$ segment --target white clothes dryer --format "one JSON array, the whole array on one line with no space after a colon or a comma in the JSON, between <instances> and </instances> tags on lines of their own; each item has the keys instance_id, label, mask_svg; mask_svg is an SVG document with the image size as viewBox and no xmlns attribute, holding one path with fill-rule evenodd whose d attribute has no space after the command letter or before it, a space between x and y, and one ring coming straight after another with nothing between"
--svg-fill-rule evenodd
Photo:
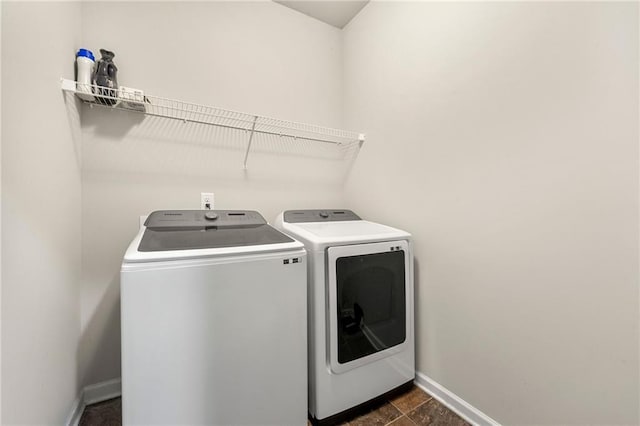
<instances>
[{"instance_id":1,"label":"white clothes dryer","mask_svg":"<svg viewBox=\"0 0 640 426\"><path fill-rule=\"evenodd\" d=\"M308 271L309 413L313 424L335 424L378 401L412 386L415 375L413 257L411 238L409 233L383 225L363 220L351 210L292 210L283 212L277 217L274 226L303 243L308 253Z\"/></svg>"},{"instance_id":2,"label":"white clothes dryer","mask_svg":"<svg viewBox=\"0 0 640 426\"><path fill-rule=\"evenodd\" d=\"M302 244L268 225L262 216L254 211L199 211L157 211L151 214L127 250L121 269L122 413L123 425L307 425L306 253Z\"/></svg>"}]
</instances>

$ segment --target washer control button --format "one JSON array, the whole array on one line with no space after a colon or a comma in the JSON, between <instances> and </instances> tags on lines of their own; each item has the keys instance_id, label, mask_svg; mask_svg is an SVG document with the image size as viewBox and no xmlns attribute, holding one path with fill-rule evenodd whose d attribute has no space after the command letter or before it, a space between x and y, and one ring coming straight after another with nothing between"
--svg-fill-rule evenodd
<instances>
[{"instance_id":1,"label":"washer control button","mask_svg":"<svg viewBox=\"0 0 640 426\"><path fill-rule=\"evenodd\" d=\"M212 211L209 211L205 213L205 219L213 221L214 220L218 219L218 214Z\"/></svg>"},{"instance_id":2,"label":"washer control button","mask_svg":"<svg viewBox=\"0 0 640 426\"><path fill-rule=\"evenodd\" d=\"M323 218L328 218L329 216L329 214L327 212L323 211L322 210L319 214L320 217Z\"/></svg>"}]
</instances>

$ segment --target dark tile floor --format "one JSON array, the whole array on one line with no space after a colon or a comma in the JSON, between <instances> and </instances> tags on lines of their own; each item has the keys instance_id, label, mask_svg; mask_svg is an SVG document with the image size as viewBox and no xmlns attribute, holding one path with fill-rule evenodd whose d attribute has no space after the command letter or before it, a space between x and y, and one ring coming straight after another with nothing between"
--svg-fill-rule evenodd
<instances>
[{"instance_id":1,"label":"dark tile floor","mask_svg":"<svg viewBox=\"0 0 640 426\"><path fill-rule=\"evenodd\" d=\"M405 393L387 401L371 411L348 421L343 425L354 426L417 426L424 426L428 425L439 426L467 426L469 424L457 415L415 385L412 389Z\"/></svg>"},{"instance_id":2,"label":"dark tile floor","mask_svg":"<svg viewBox=\"0 0 640 426\"><path fill-rule=\"evenodd\" d=\"M117 398L86 406L79 422L79 426L118 426L122 425L122 409L121 398Z\"/></svg>"},{"instance_id":3,"label":"dark tile floor","mask_svg":"<svg viewBox=\"0 0 640 426\"><path fill-rule=\"evenodd\" d=\"M419 388L414 386L410 391L382 403L374 409L350 420L342 425L347 426L424 426L428 425L439 426L468 426L467 422L441 404ZM84 411L79 423L80 426L114 426L121 425L121 398L117 398L87 406Z\"/></svg>"}]
</instances>

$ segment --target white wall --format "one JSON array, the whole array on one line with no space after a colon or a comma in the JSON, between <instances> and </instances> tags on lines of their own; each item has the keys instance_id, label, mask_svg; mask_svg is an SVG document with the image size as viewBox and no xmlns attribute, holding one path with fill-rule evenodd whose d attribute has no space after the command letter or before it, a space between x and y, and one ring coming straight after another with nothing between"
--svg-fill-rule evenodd
<instances>
[{"instance_id":1,"label":"white wall","mask_svg":"<svg viewBox=\"0 0 640 426\"><path fill-rule=\"evenodd\" d=\"M372 3L342 32L270 2L25 4L2 2L2 155L1 159L2 333L2 423L62 423L80 386L119 376L119 263L136 228L138 215L165 208L196 208L200 191L215 191L217 208L258 208L269 219L285 208L347 206L366 217L413 231L416 239L418 368L504 424L638 423L638 9L636 4L522 4ZM111 111L84 109L82 176L57 81L60 76L72 77L72 50L79 47L114 49L121 84L146 89L149 93L289 119L367 131L368 139L343 195L342 182L311 158L262 154L251 155L247 174L240 169L243 151L212 141L213 134L202 129L187 131ZM82 291L78 288L82 248Z\"/></svg>"},{"instance_id":2,"label":"white wall","mask_svg":"<svg viewBox=\"0 0 640 426\"><path fill-rule=\"evenodd\" d=\"M71 136L65 106L59 84L59 77L73 74L73 57L79 41L80 3L50 4L2 2L2 179L2 318L2 424L63 424L78 393L76 350L79 338L80 218L81 207L80 200L81 189L79 160Z\"/></svg>"},{"instance_id":3,"label":"white wall","mask_svg":"<svg viewBox=\"0 0 640 426\"><path fill-rule=\"evenodd\" d=\"M345 126L366 130L368 138L351 175L346 195L353 208L363 216L407 229L415 235L417 271L417 368L502 424L638 424L638 317L638 4L632 3L431 3L372 2L344 30Z\"/></svg>"},{"instance_id":4,"label":"white wall","mask_svg":"<svg viewBox=\"0 0 640 426\"><path fill-rule=\"evenodd\" d=\"M270 156L268 146L261 147L264 152L250 155L247 173L242 170L245 141L234 145L218 139L214 130L149 119L140 122L140 116L93 108L83 110L83 153L82 198L83 233L81 378L84 385L120 376L119 271L123 253L136 232L139 216L158 209L199 208L200 192L215 192L217 209L257 209L270 221L283 209L343 205L342 182L314 159L288 155ZM99 3L89 2L83 6L84 34L85 46L96 51L102 47L115 51L120 85L142 88L150 94L286 119L337 127L342 125L341 94L342 90L341 31L272 2Z\"/></svg>"},{"instance_id":5,"label":"white wall","mask_svg":"<svg viewBox=\"0 0 640 426\"><path fill-rule=\"evenodd\" d=\"M2 227L2 189L1 180L2 160L1 156L2 148L2 101L1 103L2 95L2 58L0 54L0 321L2 317L2 272L2 235L1 231ZM2 382L1 378L2 352L1 324L0 327L0 424L2 417ZM2 21L2 2L0 2L0 25ZM2 32L0 27L0 46L2 46Z\"/></svg>"}]
</instances>

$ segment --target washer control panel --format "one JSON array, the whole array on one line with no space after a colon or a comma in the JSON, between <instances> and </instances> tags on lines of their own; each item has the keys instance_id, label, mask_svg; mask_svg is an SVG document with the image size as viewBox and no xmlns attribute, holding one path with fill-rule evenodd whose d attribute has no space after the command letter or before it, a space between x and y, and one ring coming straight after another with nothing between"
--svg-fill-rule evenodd
<instances>
[{"instance_id":1,"label":"washer control panel","mask_svg":"<svg viewBox=\"0 0 640 426\"><path fill-rule=\"evenodd\" d=\"M318 210L289 210L284 212L283 217L284 222L291 223L320 222L343 221L348 221L363 220L351 210L341 209L320 209Z\"/></svg>"},{"instance_id":2,"label":"washer control panel","mask_svg":"<svg viewBox=\"0 0 640 426\"><path fill-rule=\"evenodd\" d=\"M146 220L144 233L137 251L144 252L203 249L287 243L295 241L267 224L264 218L256 211L235 210L169 210L153 212Z\"/></svg>"},{"instance_id":3,"label":"washer control panel","mask_svg":"<svg viewBox=\"0 0 640 426\"><path fill-rule=\"evenodd\" d=\"M236 210L169 210L167 211L154 211L146 220L145 224L146 228L159 230L169 228L187 229L214 226L221 228L226 227L247 227L264 225L268 222L256 211Z\"/></svg>"}]
</instances>

